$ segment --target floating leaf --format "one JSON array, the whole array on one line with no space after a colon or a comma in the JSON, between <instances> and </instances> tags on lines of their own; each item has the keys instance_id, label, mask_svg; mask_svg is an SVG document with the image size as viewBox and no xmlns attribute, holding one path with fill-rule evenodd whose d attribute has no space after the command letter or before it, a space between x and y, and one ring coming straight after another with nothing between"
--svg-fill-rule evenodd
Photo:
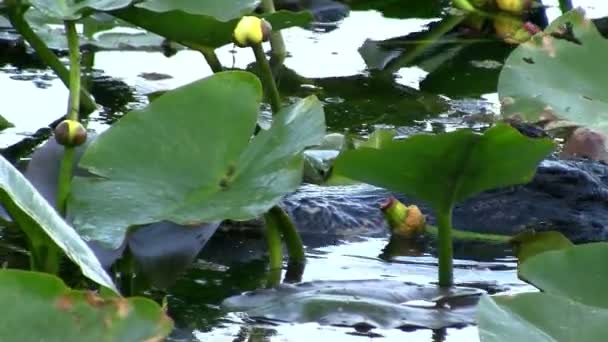
<instances>
[{"instance_id":1,"label":"floating leaf","mask_svg":"<svg viewBox=\"0 0 608 342\"><path fill-rule=\"evenodd\" d=\"M498 87L499 94L502 100L504 114L518 113L531 120L535 120L544 115L550 114L603 132L608 134L608 97L604 89L608 88L608 79L598 70L603 70L605 62L608 58L608 41L601 36L593 22L585 18L580 11L574 10L557 19L544 33L538 34L528 42L520 45L508 58L500 76Z\"/></svg>"},{"instance_id":2,"label":"floating leaf","mask_svg":"<svg viewBox=\"0 0 608 342\"><path fill-rule=\"evenodd\" d=\"M403 140L389 142L379 149L362 148L346 152L336 160L334 168L335 173L374 185L413 196L426 201L436 209L446 209L468 197L483 191L503 186L528 182L532 179L537 165L553 148L551 140L527 138L511 127L504 125L498 125L488 130L483 135L464 129L449 133L434 135L419 134Z\"/></svg>"},{"instance_id":3,"label":"floating leaf","mask_svg":"<svg viewBox=\"0 0 608 342\"><path fill-rule=\"evenodd\" d=\"M93 252L71 226L67 224L55 210L21 173L3 158L0 158L0 201L12 218L18 223L28 225L22 229L30 230L30 234L42 234L52 240L82 271L84 275L101 285L111 289L117 291L111 279L101 265Z\"/></svg>"},{"instance_id":4,"label":"floating leaf","mask_svg":"<svg viewBox=\"0 0 608 342\"><path fill-rule=\"evenodd\" d=\"M261 84L253 74L237 71L220 73L169 92L152 102L147 109L129 113L91 144L79 165L99 177L83 177L74 179L74 191L68 209L75 225L86 238L114 248L122 244L128 227L163 221L169 221L185 225L194 225L226 219L242 220L256 217L277 203L283 195L295 190L301 182L302 168L302 149L318 143L324 137L324 118L321 103L314 97L309 97L283 110L275 116L272 128L250 139L255 126L261 97Z\"/></svg>"},{"instance_id":5,"label":"floating leaf","mask_svg":"<svg viewBox=\"0 0 608 342\"><path fill-rule=\"evenodd\" d=\"M101 341L160 341L170 333L173 325L171 320L156 303L149 299L136 297L127 299L119 297L103 298L92 292L70 290L60 279L47 274L16 270L0 270L0 306L11 309L3 313L3 323L0 327L0 340L7 341ZM23 328L23 323L27 321L27 328Z\"/></svg>"}]
</instances>

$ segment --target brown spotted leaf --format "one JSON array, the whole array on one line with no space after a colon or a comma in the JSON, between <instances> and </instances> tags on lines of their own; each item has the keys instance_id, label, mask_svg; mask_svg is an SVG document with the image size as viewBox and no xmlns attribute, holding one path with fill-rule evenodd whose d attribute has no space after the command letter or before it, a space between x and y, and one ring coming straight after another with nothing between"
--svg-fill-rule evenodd
<instances>
[{"instance_id":1,"label":"brown spotted leaf","mask_svg":"<svg viewBox=\"0 0 608 342\"><path fill-rule=\"evenodd\" d=\"M118 297L104 298L90 291L78 291L70 289L59 279L48 274L17 270L5 270L0 270L0 306L11 310L5 310L0 327L0 341L7 341L90 342L103 341L150 341L161 340L171 332L173 324L170 318L166 315L158 304L148 299L139 297L127 298Z\"/></svg>"},{"instance_id":2,"label":"brown spotted leaf","mask_svg":"<svg viewBox=\"0 0 608 342\"><path fill-rule=\"evenodd\" d=\"M608 58L608 41L601 36L593 22L585 18L581 12L574 10L557 19L543 32L536 35L529 41L519 46L508 58L499 78L498 90L503 106L503 114L508 115L517 113L528 120L536 120L548 112L560 118L607 133L608 129L608 79L605 75L605 62Z\"/></svg>"}]
</instances>

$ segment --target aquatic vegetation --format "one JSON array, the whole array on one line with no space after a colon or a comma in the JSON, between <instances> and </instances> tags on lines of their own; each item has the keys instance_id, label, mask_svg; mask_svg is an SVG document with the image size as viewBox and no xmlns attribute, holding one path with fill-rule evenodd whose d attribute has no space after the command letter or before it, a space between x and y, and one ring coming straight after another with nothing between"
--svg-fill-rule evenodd
<instances>
[{"instance_id":1,"label":"aquatic vegetation","mask_svg":"<svg viewBox=\"0 0 608 342\"><path fill-rule=\"evenodd\" d=\"M551 141L544 139L532 139L523 136L513 128L505 125L497 125L481 135L468 130L459 130L455 132L435 135L415 135L406 139L392 142L379 149L363 148L343 153L335 160L334 172L361 181L413 196L429 203L436 210L438 224L439 282L440 286L449 286L453 284L452 265L452 210L455 204L482 191L509 185L528 182L533 176L537 165L554 147Z\"/></svg>"}]
</instances>

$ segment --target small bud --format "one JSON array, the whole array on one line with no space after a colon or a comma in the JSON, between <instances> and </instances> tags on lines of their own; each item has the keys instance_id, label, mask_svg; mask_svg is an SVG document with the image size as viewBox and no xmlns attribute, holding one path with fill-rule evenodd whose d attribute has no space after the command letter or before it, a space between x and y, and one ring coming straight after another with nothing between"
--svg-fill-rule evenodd
<instances>
[{"instance_id":1,"label":"small bud","mask_svg":"<svg viewBox=\"0 0 608 342\"><path fill-rule=\"evenodd\" d=\"M64 120L58 125L56 127L54 131L55 139L59 144L64 146L73 147L81 145L86 141L87 136L87 132L80 122L72 120Z\"/></svg>"},{"instance_id":2,"label":"small bud","mask_svg":"<svg viewBox=\"0 0 608 342\"><path fill-rule=\"evenodd\" d=\"M530 7L531 0L496 0L496 4L499 9L503 11L510 12L516 14L521 14Z\"/></svg>"},{"instance_id":3,"label":"small bud","mask_svg":"<svg viewBox=\"0 0 608 342\"><path fill-rule=\"evenodd\" d=\"M240 47L246 47L258 44L269 39L272 27L266 20L253 16L243 16L235 28L233 34L233 39L236 45Z\"/></svg>"},{"instance_id":4,"label":"small bud","mask_svg":"<svg viewBox=\"0 0 608 342\"><path fill-rule=\"evenodd\" d=\"M525 42L531 38L532 34L528 31L529 27L525 25L523 21L516 17L510 15L502 14L498 14L494 19L494 28L496 33L498 37L502 38L506 43L513 44L519 44Z\"/></svg>"},{"instance_id":5,"label":"small bud","mask_svg":"<svg viewBox=\"0 0 608 342\"><path fill-rule=\"evenodd\" d=\"M391 229L392 233L398 235L408 238L413 238L424 233L426 224L425 218L418 207L414 205L406 206L394 197L389 197L386 202L382 204L381 209L386 220Z\"/></svg>"}]
</instances>

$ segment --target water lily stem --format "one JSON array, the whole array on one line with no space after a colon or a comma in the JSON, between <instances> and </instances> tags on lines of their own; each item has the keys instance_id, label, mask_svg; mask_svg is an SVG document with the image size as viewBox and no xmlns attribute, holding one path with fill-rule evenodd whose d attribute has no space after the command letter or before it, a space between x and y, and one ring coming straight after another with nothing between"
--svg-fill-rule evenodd
<instances>
[{"instance_id":1,"label":"water lily stem","mask_svg":"<svg viewBox=\"0 0 608 342\"><path fill-rule=\"evenodd\" d=\"M223 67L221 63L214 50L213 49L204 47L197 48L201 53L207 62L214 74L223 71Z\"/></svg>"},{"instance_id":2,"label":"water lily stem","mask_svg":"<svg viewBox=\"0 0 608 342\"><path fill-rule=\"evenodd\" d=\"M70 91L69 98L69 102L67 114L67 120L79 121L80 93L80 55L78 35L74 21L65 21L65 26L69 49L70 71L69 75L70 79L69 84ZM75 148L66 146L62 160L61 160L56 203L56 208L61 215L65 216L66 210L67 200L70 192L72 176L72 172L75 155Z\"/></svg>"},{"instance_id":3,"label":"water lily stem","mask_svg":"<svg viewBox=\"0 0 608 342\"><path fill-rule=\"evenodd\" d=\"M280 222L274 214L269 211L264 216L266 227L266 239L268 248L269 258L270 270L278 270L282 269L282 262L283 258L282 249L280 226Z\"/></svg>"},{"instance_id":4,"label":"water lily stem","mask_svg":"<svg viewBox=\"0 0 608 342\"><path fill-rule=\"evenodd\" d=\"M271 70L270 65L267 59L263 49L262 44L253 44L252 47L257 63L260 69L262 80L266 90L266 94L270 103L273 115L277 114L281 107L281 101L279 92Z\"/></svg>"},{"instance_id":5,"label":"water lily stem","mask_svg":"<svg viewBox=\"0 0 608 342\"><path fill-rule=\"evenodd\" d=\"M290 264L305 264L305 252L302 241L292 221L285 211L279 206L275 206L269 210L268 214L273 216L277 223L286 245L288 252Z\"/></svg>"},{"instance_id":6,"label":"water lily stem","mask_svg":"<svg viewBox=\"0 0 608 342\"><path fill-rule=\"evenodd\" d=\"M452 206L447 210L438 210L437 216L438 228L438 248L439 270L439 286L444 287L452 286L453 282L453 259L452 230Z\"/></svg>"},{"instance_id":7,"label":"water lily stem","mask_svg":"<svg viewBox=\"0 0 608 342\"><path fill-rule=\"evenodd\" d=\"M284 60L286 56L286 49L284 41L282 35L280 31L276 31L271 33L270 40L272 51L273 58L280 61ZM261 6L264 13L271 14L276 12L274 4L274 0L262 0Z\"/></svg>"},{"instance_id":8,"label":"water lily stem","mask_svg":"<svg viewBox=\"0 0 608 342\"><path fill-rule=\"evenodd\" d=\"M81 79L80 74L80 61L79 38L74 21L65 21L65 26L68 43L70 64L69 77L69 88L70 92L69 97L70 98L67 119L71 120L78 121L80 100L80 83Z\"/></svg>"},{"instance_id":9,"label":"water lily stem","mask_svg":"<svg viewBox=\"0 0 608 342\"><path fill-rule=\"evenodd\" d=\"M32 29L23 16L23 7L17 5L8 7L8 17L12 25L18 32L30 45L36 53L57 75L65 85L69 87L70 73L61 62L58 58L46 45ZM80 99L82 112L87 114L93 111L98 107L87 90L81 89Z\"/></svg>"}]
</instances>

